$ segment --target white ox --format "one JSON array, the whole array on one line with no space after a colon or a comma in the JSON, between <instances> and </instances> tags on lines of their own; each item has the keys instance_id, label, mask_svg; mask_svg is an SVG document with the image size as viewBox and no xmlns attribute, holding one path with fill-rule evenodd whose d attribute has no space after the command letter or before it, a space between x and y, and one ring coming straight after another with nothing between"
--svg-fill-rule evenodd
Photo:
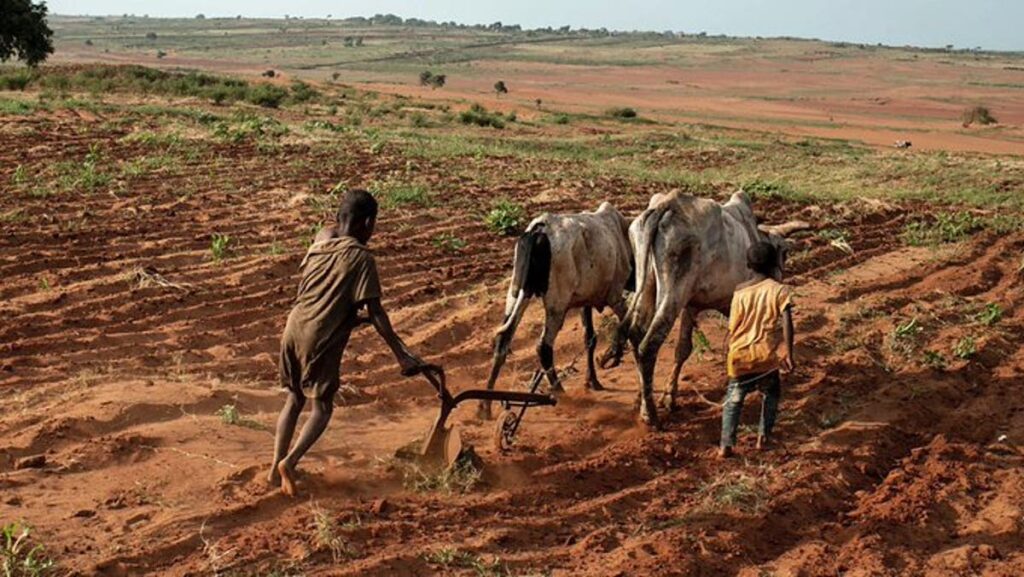
<instances>
[{"instance_id":1,"label":"white ox","mask_svg":"<svg viewBox=\"0 0 1024 577\"><path fill-rule=\"evenodd\" d=\"M633 347L640 378L640 417L651 426L658 427L659 421L653 398L653 377L658 352L681 313L680 334L675 354L675 364L668 387L661 400L669 410L674 406L681 367L692 351L692 335L697 314L704 310L716 310L727 315L735 287L752 278L753 272L747 267L747 249L757 241L767 241L776 245L779 254L778 275L780 280L786 254L786 243L782 235L810 226L801 222L759 228L748 197L743 191L734 194L725 204L676 192L654 195L646 209L630 225L629 234L636 258L636 294L621 325L616 341L601 363L617 362L622 350L622 341L627 336Z\"/></svg>"},{"instance_id":2,"label":"white ox","mask_svg":"<svg viewBox=\"0 0 1024 577\"><path fill-rule=\"evenodd\" d=\"M536 350L553 391L562 390L554 365L553 344L569 310L581 307L587 353L587 387L594 390L603 389L596 375L594 359L596 340L591 310L610 307L621 320L625 318L626 306L623 293L632 280L632 255L628 237L627 221L611 204L604 202L596 211L567 215L544 214L532 221L517 242L513 263L513 274L507 294L504 320L496 335L493 363L487 387L492 390L507 356L514 333L532 297L541 296L545 311L545 325ZM490 402L481 401L480 415L490 419Z\"/></svg>"}]
</instances>

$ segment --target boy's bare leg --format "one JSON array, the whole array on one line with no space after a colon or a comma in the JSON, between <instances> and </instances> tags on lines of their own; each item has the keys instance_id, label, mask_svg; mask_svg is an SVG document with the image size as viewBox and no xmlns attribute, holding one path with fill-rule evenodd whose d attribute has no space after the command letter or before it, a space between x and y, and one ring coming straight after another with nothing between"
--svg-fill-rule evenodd
<instances>
[{"instance_id":1,"label":"boy's bare leg","mask_svg":"<svg viewBox=\"0 0 1024 577\"><path fill-rule=\"evenodd\" d=\"M288 451L293 437L297 422L305 403L305 397L299 395L294 392L289 392L287 399L278 419L276 430L274 459L268 477L268 482L272 485L280 485L281 479L277 467Z\"/></svg>"},{"instance_id":2,"label":"boy's bare leg","mask_svg":"<svg viewBox=\"0 0 1024 577\"><path fill-rule=\"evenodd\" d=\"M295 477L295 469L298 462L319 438L325 430L333 412L333 398L314 399L311 413L309 418L305 424L295 445L287 456L278 463L277 470L281 477L281 487L283 492L290 496L296 496Z\"/></svg>"}]
</instances>

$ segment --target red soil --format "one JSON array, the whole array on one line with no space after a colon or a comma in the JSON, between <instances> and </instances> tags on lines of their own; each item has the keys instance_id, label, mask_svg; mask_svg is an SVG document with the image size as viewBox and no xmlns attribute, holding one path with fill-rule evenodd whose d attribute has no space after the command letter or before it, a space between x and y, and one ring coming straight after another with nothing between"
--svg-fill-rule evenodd
<instances>
[{"instance_id":1,"label":"red soil","mask_svg":"<svg viewBox=\"0 0 1024 577\"><path fill-rule=\"evenodd\" d=\"M0 213L22 210L24 219L5 220L0 252L0 520L25 519L63 568L78 574L262 574L294 564L305 575L383 575L475 574L469 566L440 567L427 555L446 546L505 563L513 574L598 575L1019 575L1024 573L1024 411L1018 390L1024 363L1020 258L1024 237L979 236L962 247L938 250L903 248L898 235L913 207L872 204L820 209L767 200L756 208L768 222L798 217L846 229L855 253L848 256L814 235L797 240L792 281L798 288L798 371L786 379L777 449L757 454L750 433L742 435L738 459L713 459L719 413L696 400L690 386L715 399L723 392L722 322L702 320L714 350L686 367L682 407L657 434L634 423L635 374L631 363L602 375L608 392L584 393L578 361L567 372L568 394L556 408L529 411L514 451L504 456L490 448L490 427L462 408L454 419L485 461L483 484L468 494L448 496L410 492L390 455L425 432L437 407L425 382L402 378L379 339L364 328L354 337L344 363L345 384L332 425L301 467L304 499L290 499L264 485L280 396L276 388L276 344L296 285L301 239L316 216L292 201L314 177L355 183L403 168L406 159L350 146L329 156L301 144L286 144L272 163L250 144L216 144L178 172L144 175L130 182L131 194L38 198L21 191L0 197ZM614 181L568 183L556 195L538 186L500 191L461 181L446 163L474 161L420 161L415 170L434 181L449 205L420 212L385 211L375 243L393 321L414 349L447 368L455 389L480 385L486 375L491 328L497 325L512 240L491 236L474 216L477 202L505 193L527 202L531 212L588 208L606 196L632 215L654 190L629 190ZM83 131L79 119L29 117L0 125L0 180L8 182L16 165L35 167L81 156L97 141L112 159L133 159L139 146L117 141L121 127ZM532 367L538 315L533 309L520 333L502 386L525 379ZM315 536L313 507L327 513L348 545L339 560ZM925 328L907 357L889 346L895 325L913 318ZM559 340L556 361L564 368L581 350L582 330L571 322ZM146 266L188 289L135 286L125 273ZM212 232L231 235L237 254L219 265L208 258ZM1004 318L991 328L970 316L989 301L1001 303ZM469 242L461 253L448 253L430 240L453 230ZM974 336L977 352L968 362L949 353L964 336ZM234 404L250 426L228 426L215 413ZM924 350L942 351L948 362L944 371L922 365ZM195 174L215 173L216 182L187 194ZM667 345L657 376L664 383L672 350ZM743 422L754 423L757 411L750 406Z\"/></svg>"}]
</instances>

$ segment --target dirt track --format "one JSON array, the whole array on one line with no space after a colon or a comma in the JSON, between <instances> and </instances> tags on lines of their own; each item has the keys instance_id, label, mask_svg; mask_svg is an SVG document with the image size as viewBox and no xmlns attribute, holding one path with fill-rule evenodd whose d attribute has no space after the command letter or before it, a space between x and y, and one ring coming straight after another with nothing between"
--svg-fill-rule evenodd
<instances>
[{"instance_id":1,"label":"dirt track","mask_svg":"<svg viewBox=\"0 0 1024 577\"><path fill-rule=\"evenodd\" d=\"M965 246L936 250L904 247L898 238L908 214L923 207L860 204L819 210L767 200L756 208L770 222L800 216L847 229L855 252L851 257L813 236L799 241L792 264L799 297L797 322L800 368L785 384L779 449L758 455L745 434L737 460L710 459L719 426L718 414L688 395L664 433L649 433L633 425L633 365L603 374L607 393L583 394L581 375L569 371L568 394L556 409L529 412L516 451L505 457L489 448L490 426L461 411L460 424L487 464L483 485L471 493L449 497L408 492L389 455L425 431L435 406L425 383L401 378L376 336L361 331L345 358L346 386L330 429L303 466L305 495L337 520L351 557L337 563L313 541L311 502L288 499L263 485L277 409L275 350L297 279L302 240L316 216L299 199L311 177L354 183L402 168L406 159L357 148L322 157L302 144L284 145L274 163L248 145L210 144L183 170L133 179L130 194L37 198L20 191L0 198L0 212L24 209L24 220L5 222L0 247L0 398L5 409L0 417L0 519L26 519L63 567L86 574L254 574L296 563L305 574L372 575L474 574L472 567L441 569L423 556L446 545L507 564L511 574L608 575L1018 575L1024 572L1024 458L1016 444L1024 440L1024 404L1016 393L1022 369L1021 237L978 236ZM476 202L503 192L526 201L531 212L589 207L606 196L632 215L653 190L629 190L609 181L565 191L488 189L456 180L439 163L415 167L436 181L448 204L421 212L385 212L375 245L394 322L416 351L447 366L455 388L478 385L485 375L491 330L499 320L503 280L512 241L488 234L476 216ZM114 131L79 132L80 120L28 118L3 127L21 137L0 139L0 166L38 165L81 156L97 141L112 158L129 159L137 152ZM687 366L686 381L716 399L723 379L721 322L702 322L714 351ZM531 366L537 311L531 310L503 382L523 381ZM904 357L890 345L894 326L914 318L924 327L918 348ZM563 367L581 350L581 329L572 322L560 339L556 360ZM127 274L145 266L184 288L136 287ZM210 260L210 234L230 234L236 253L221 264ZM469 245L460 253L448 253L430 242L440 232L457 230ZM980 306L1000 302L1005 315L994 327L981 326L972 315ZM977 352L968 363L947 352L967 334L977 340ZM234 404L251 426L226 426L215 413ZM923 350L945 351L946 370L923 367ZM217 175L196 191L191 177L203 172ZM18 468L19 461L43 454L42 467ZM672 347L665 348L658 374L665 381ZM739 485L750 490L731 502L725 490ZM751 399L744 422L756 420Z\"/></svg>"}]
</instances>

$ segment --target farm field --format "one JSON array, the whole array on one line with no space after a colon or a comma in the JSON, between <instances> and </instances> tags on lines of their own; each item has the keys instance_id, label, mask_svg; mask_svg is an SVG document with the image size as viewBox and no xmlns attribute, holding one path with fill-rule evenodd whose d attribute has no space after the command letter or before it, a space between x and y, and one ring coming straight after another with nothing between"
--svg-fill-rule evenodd
<instances>
[{"instance_id":1,"label":"farm field","mask_svg":"<svg viewBox=\"0 0 1024 577\"><path fill-rule=\"evenodd\" d=\"M0 490L0 520L24 520L62 573L108 575L930 575L1018 575L1024 572L1024 403L1016 392L1024 367L1024 218L1019 57L840 47L813 42L695 39L665 44L635 38L553 39L549 43L457 49L490 34L466 31L412 41L399 29L367 29L364 61L339 64L332 38L358 33L342 26L281 33L282 21L131 21L55 18L59 52L35 76L0 67L0 79L24 78L24 87L0 91ZM555 408L530 409L511 453L491 447L492 426L462 407L454 419L485 464L479 474L438 478L393 456L426 432L438 406L425 380L404 378L373 330L361 328L348 348L335 415L325 436L301 465L303 498L291 500L265 484L278 409L277 349L307 243L333 214L339 190L366 186L383 201L375 249L391 318L412 349L445 367L454 390L482 386L490 367L492 331L500 322L515 237L494 230L495 213L524 221L541 212L591 209L607 199L632 219L654 193L678 189L723 200L742 187L765 222L806 219L814 228L793 238L788 279L797 287L798 370L784 381L778 448L754 451L755 402L748 401L737 459L714 459L721 415L693 392L718 400L724 391L724 319L710 316L699 321L707 341L686 365L681 406L661 432L648 431L635 420L636 370L631 360L600 375L608 391L583 392L582 329L574 317L560 336L555 357L568 391ZM520 330L499 386L512 389L530 378L541 311L534 305ZM990 128L960 126L961 111L985 103L1001 122ZM444 89L417 85L423 68L449 75ZM132 43L152 25L165 56ZM673 346L665 346L656 382L667 381ZM206 70L203 78L127 65ZM219 22L229 35L212 34L200 50L200 31ZM499 98L488 90L499 72L511 91ZM284 72L265 85L256 77L267 67ZM891 148L898 137L915 141L910 151ZM798 96L819 79L819 96ZM602 347L613 323L600 320ZM270 48L269 60L242 45ZM419 47L431 56L396 57ZM636 118L606 110L635 108Z\"/></svg>"}]
</instances>

